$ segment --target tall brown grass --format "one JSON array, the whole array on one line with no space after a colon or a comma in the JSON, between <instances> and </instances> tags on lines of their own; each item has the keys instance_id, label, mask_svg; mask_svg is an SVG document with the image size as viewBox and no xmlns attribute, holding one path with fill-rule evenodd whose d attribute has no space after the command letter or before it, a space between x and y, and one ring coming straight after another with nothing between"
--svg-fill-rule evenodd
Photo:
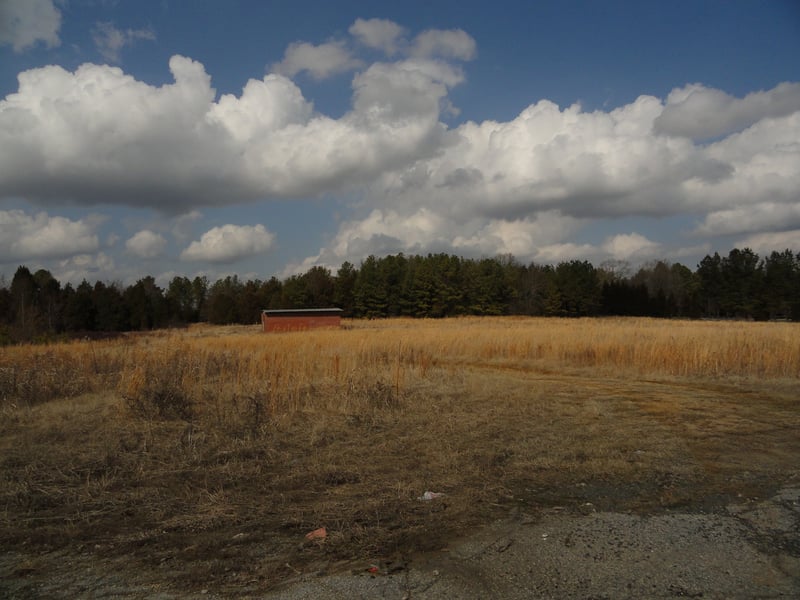
<instances>
[{"instance_id":1,"label":"tall brown grass","mask_svg":"<svg viewBox=\"0 0 800 600\"><path fill-rule=\"evenodd\" d=\"M594 375L606 373L617 377L674 376L693 378L747 377L800 378L800 337L792 324L669 322L648 320L461 319L449 321L421 321L399 320L351 323L346 330L265 335L242 330L231 336L169 336L130 349L120 376L120 394L141 414L188 417L193 405L198 414L226 422L245 418L259 426L266 416L307 409L321 409L349 413L389 408L399 403L405 391L418 388L427 380L438 380L441 372L485 365L526 370L565 371L590 369Z\"/></svg>"},{"instance_id":2,"label":"tall brown grass","mask_svg":"<svg viewBox=\"0 0 800 600\"><path fill-rule=\"evenodd\" d=\"M673 506L720 494L736 494L799 469L800 326L789 323L692 322L643 319L593 319L466 318L442 320L352 321L341 329L263 335L257 327L195 327L102 341L2 348L0 358L0 550L91 547L98 561L107 553L136 557L140 573L160 573L161 564L180 564L176 577L216 585L238 569L268 587L312 559L371 559L410 549L430 549L510 503L533 511L542 504L636 508ZM324 545L297 546L307 532L325 525L330 533ZM446 492L443 502L422 503L416 499L426 490Z\"/></svg>"},{"instance_id":3,"label":"tall brown grass","mask_svg":"<svg viewBox=\"0 0 800 600\"><path fill-rule=\"evenodd\" d=\"M189 417L192 409L215 410L218 416L230 409L229 403L249 403L270 414L316 407L347 412L396 402L406 388L430 377L433 368L451 370L482 365L527 370L562 371L588 369L621 377L672 376L695 378L754 377L794 379L800 377L800 324L784 323L668 321L649 319L585 319L467 318L447 320L395 320L349 322L344 329L266 335L251 327L219 329L202 327L150 336L132 336L119 340L5 348L0 355L0 402L32 406L56 398L115 389L135 412L153 417Z\"/></svg>"}]
</instances>

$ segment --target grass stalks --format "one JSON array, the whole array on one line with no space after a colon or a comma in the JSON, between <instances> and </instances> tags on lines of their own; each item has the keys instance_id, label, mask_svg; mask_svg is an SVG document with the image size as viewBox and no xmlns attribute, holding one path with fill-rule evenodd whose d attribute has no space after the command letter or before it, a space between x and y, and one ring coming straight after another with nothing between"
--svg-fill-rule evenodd
<instances>
[{"instance_id":1,"label":"grass stalks","mask_svg":"<svg viewBox=\"0 0 800 600\"><path fill-rule=\"evenodd\" d=\"M628 376L735 377L800 378L800 337L796 323L770 323L667 321L648 319L513 319L470 318L441 321L390 320L375 322L353 322L345 330L264 336L252 328L237 328L234 335L207 334L214 329L198 327L185 334L133 336L122 341L90 342L5 348L0 356L0 402L29 406L56 399L115 387L136 413L187 418L200 399L250 398L272 414L315 407L330 410L360 410L368 396L379 395L378 404L397 403L405 387L427 377L432 367L459 368L473 363L527 369L586 368Z\"/></svg>"},{"instance_id":2,"label":"grass stalks","mask_svg":"<svg viewBox=\"0 0 800 600\"><path fill-rule=\"evenodd\" d=\"M728 494L744 494L800 471L800 336L797 324L663 321L648 319L470 319L357 321L342 329L265 335L253 327L200 327L100 342L3 348L0 357L0 549L90 547L98 556L125 555L146 573L168 560L175 577L205 587L236 583L236 568L264 589L313 561L366 560L435 547L511 505L532 511L547 505L655 510ZM325 544L303 543L305 533L323 525L330 532ZM426 503L416 500L426 489L447 494L442 501Z\"/></svg>"}]
</instances>

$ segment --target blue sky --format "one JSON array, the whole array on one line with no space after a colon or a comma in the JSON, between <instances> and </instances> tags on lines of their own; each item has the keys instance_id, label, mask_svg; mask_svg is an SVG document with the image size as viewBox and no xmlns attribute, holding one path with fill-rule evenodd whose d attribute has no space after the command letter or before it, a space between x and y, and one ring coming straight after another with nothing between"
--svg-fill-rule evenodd
<instances>
[{"instance_id":1,"label":"blue sky","mask_svg":"<svg viewBox=\"0 0 800 600\"><path fill-rule=\"evenodd\" d=\"M99 280L129 282L151 273L164 285L173 275L281 277L321 264L335 270L345 260L357 264L369 254L446 252L474 257L511 253L523 262L556 263L563 260L624 261L633 266L661 258L694 266L706 253L748 246L762 254L787 248L800 252L800 5L796 1L406 2L383 7L373 2L310 2L94 0L0 0L0 272L8 281L19 264L48 269L62 281Z\"/></svg>"}]
</instances>

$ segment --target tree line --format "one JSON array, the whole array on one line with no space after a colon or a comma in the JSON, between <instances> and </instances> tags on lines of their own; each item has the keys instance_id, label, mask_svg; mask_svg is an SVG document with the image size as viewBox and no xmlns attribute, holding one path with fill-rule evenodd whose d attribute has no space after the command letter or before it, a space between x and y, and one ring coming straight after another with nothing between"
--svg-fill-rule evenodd
<instances>
[{"instance_id":1,"label":"tree line","mask_svg":"<svg viewBox=\"0 0 800 600\"><path fill-rule=\"evenodd\" d=\"M635 273L623 262L606 262L597 268L588 261L571 260L554 265L524 264L509 255L490 258L470 259L448 254L368 256L358 267L346 261L335 273L318 265L301 274L281 279L243 281L234 274L211 283L207 277L174 277L164 289L149 275L130 285L102 281L63 285L44 268L32 273L25 265L18 268L9 284L0 279L0 344L51 339L55 337L154 329L203 321L218 324L257 323L262 309L340 307L353 318L375 318L405 316L434 318L467 315L596 316L632 316L800 320L800 255L787 250L761 258L749 248L731 250L727 256L707 255L693 271L681 264L660 260L642 266Z\"/></svg>"}]
</instances>

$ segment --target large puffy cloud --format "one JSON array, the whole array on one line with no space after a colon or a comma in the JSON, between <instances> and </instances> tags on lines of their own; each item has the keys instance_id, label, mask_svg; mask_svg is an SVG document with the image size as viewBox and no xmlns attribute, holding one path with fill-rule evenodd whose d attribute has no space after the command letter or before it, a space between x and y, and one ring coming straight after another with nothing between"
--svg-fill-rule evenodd
<instances>
[{"instance_id":1,"label":"large puffy cloud","mask_svg":"<svg viewBox=\"0 0 800 600\"><path fill-rule=\"evenodd\" d=\"M363 65L352 78L352 108L338 120L319 113L291 78L276 72L248 82L240 94L217 97L203 65L178 55L169 61L175 83L157 87L138 81L116 68L85 64L73 73L52 66L21 73L19 91L0 101L0 196L17 196L40 202L118 203L182 214L203 206L350 192L359 200L353 214L347 214L329 245L307 261L357 260L370 252L398 251L511 252L522 258L564 256L587 250L606 257L636 257L674 249L626 226L615 233L611 224L619 218L690 216L700 223L696 233L706 235L776 233L797 227L794 210L800 202L800 109L796 108L799 84L789 83L739 98L697 84L674 90L665 100L646 95L613 110L584 111L580 105L561 107L546 100L536 101L510 121L467 122L450 129L442 121L450 90L466 78L459 62L476 56L474 40L461 30L430 30L408 39L404 30L387 20L356 21L350 29L351 40L329 42L344 53L328 66L319 66L319 76L355 65L356 50L366 48L400 56L397 60ZM606 221L609 239L590 245L570 241L590 219ZM286 74L312 69L311 59L286 67Z\"/></svg>"},{"instance_id":2,"label":"large puffy cloud","mask_svg":"<svg viewBox=\"0 0 800 600\"><path fill-rule=\"evenodd\" d=\"M450 252L463 256L477 257L508 253L521 258L534 258L542 244L551 244L577 231L582 221L549 210L529 218L514 220L475 218L465 221L454 220L423 206L411 212L389 208L372 210L366 218L344 222L331 243L317 254L287 267L286 274L300 273L317 264L334 268L346 261L357 263L366 256L372 254Z\"/></svg>"},{"instance_id":3,"label":"large puffy cloud","mask_svg":"<svg viewBox=\"0 0 800 600\"><path fill-rule=\"evenodd\" d=\"M561 214L557 211L544 211L533 216L517 219L474 218L466 222L454 222L423 206L410 215L392 209L374 210L364 219L348 221L342 225L333 241L316 255L288 268L285 274L300 273L317 264L334 267L346 261L358 263L362 257L372 254L447 252L469 257L512 255L521 259L549 263L575 259L599 261L609 259L640 262L660 256L668 250L670 255L677 254L678 248L668 249L638 233L610 235L601 245L579 244L562 241L573 236L587 223L583 220Z\"/></svg>"},{"instance_id":4,"label":"large puffy cloud","mask_svg":"<svg viewBox=\"0 0 800 600\"><path fill-rule=\"evenodd\" d=\"M413 214L402 214L394 210L373 210L364 220L356 220L343 224L332 246L334 256L346 258L373 253L379 254L401 250L408 251L427 249L436 245L437 241L447 244L447 226L441 216L423 207Z\"/></svg>"},{"instance_id":5,"label":"large puffy cloud","mask_svg":"<svg viewBox=\"0 0 800 600\"><path fill-rule=\"evenodd\" d=\"M689 85L672 91L668 96L664 111L654 120L654 126L657 132L697 139L708 139L742 130L767 117L782 117L800 110L800 83L783 83L770 90L750 93L740 100L720 90L706 87L700 84Z\"/></svg>"},{"instance_id":6,"label":"large puffy cloud","mask_svg":"<svg viewBox=\"0 0 800 600\"><path fill-rule=\"evenodd\" d=\"M296 129L298 134L302 133L302 129L313 117L313 105L305 100L300 89L288 78L278 75L268 75L262 80L248 80L240 97L230 94L221 96L218 102L210 105L206 118L210 123L219 127L231 138L234 143L244 150L251 148L272 134L288 128Z\"/></svg>"},{"instance_id":7,"label":"large puffy cloud","mask_svg":"<svg viewBox=\"0 0 800 600\"><path fill-rule=\"evenodd\" d=\"M701 225L696 229L695 233L705 235L718 235L737 234L755 231L800 227L800 202L781 204L767 201L753 206L741 206L728 209L715 211L708 214Z\"/></svg>"},{"instance_id":8,"label":"large puffy cloud","mask_svg":"<svg viewBox=\"0 0 800 600\"><path fill-rule=\"evenodd\" d=\"M611 111L586 113L576 106L562 110L547 101L529 107L510 123L466 124L455 131L461 138L428 167L424 193L431 190L465 187L467 193L479 186L481 197L474 200L476 208L495 215L524 214L546 207L576 216L611 217L621 215L665 216L688 212L700 213L737 203L743 206L754 206L767 202L797 203L800 184L800 110L782 117L764 117L747 129L708 146L697 146L688 138L659 134L652 125L663 112L663 105L655 98L644 96L630 104Z\"/></svg>"},{"instance_id":9,"label":"large puffy cloud","mask_svg":"<svg viewBox=\"0 0 800 600\"><path fill-rule=\"evenodd\" d=\"M214 95L202 65L181 57L172 57L170 68L175 78L175 84L155 88L137 81L116 68L85 63L74 74L54 65L24 72L19 75L19 91L0 102L0 195L15 195L57 202L67 198L87 205L108 202L173 206L185 202L194 191L205 186L221 192L220 172L230 167L232 160L210 149L196 128L204 119Z\"/></svg>"},{"instance_id":10,"label":"large puffy cloud","mask_svg":"<svg viewBox=\"0 0 800 600\"><path fill-rule=\"evenodd\" d=\"M125 242L126 248L130 253L139 258L148 259L152 259L161 255L166 247L168 241L160 234L146 229L138 232Z\"/></svg>"},{"instance_id":11,"label":"large puffy cloud","mask_svg":"<svg viewBox=\"0 0 800 600\"><path fill-rule=\"evenodd\" d=\"M61 13L51 0L3 0L0 4L0 45L11 45L15 52L20 52L35 45L39 42L43 42L48 47L60 46L60 40L58 34L61 23Z\"/></svg>"},{"instance_id":12,"label":"large puffy cloud","mask_svg":"<svg viewBox=\"0 0 800 600\"><path fill-rule=\"evenodd\" d=\"M95 230L101 219L91 217L87 219L75 221L59 216L50 216L45 211L32 215L20 210L0 211L0 261L6 262L69 257L71 255L95 252L99 246L98 237Z\"/></svg>"},{"instance_id":13,"label":"large puffy cloud","mask_svg":"<svg viewBox=\"0 0 800 600\"><path fill-rule=\"evenodd\" d=\"M797 204L800 199L800 109L786 116L763 118L740 133L733 134L703 149L704 156L721 164L727 165L732 175L715 179L690 178L681 184L685 194L702 203L704 208L711 210L726 210L732 207L754 207L766 204ZM775 222L780 225L780 218Z\"/></svg>"},{"instance_id":14,"label":"large puffy cloud","mask_svg":"<svg viewBox=\"0 0 800 600\"><path fill-rule=\"evenodd\" d=\"M427 60L408 60L395 63L378 63L354 77L354 111L349 115L348 119L370 127L373 131L378 130L386 124L403 123L419 119L419 125L432 128L435 124L423 122L425 118L438 119L441 100L446 96L448 89L462 82L464 77L460 69L442 62Z\"/></svg>"},{"instance_id":15,"label":"large puffy cloud","mask_svg":"<svg viewBox=\"0 0 800 600\"><path fill-rule=\"evenodd\" d=\"M73 73L52 65L19 74L19 91L0 102L0 196L19 196L55 204L67 200L87 204L114 203L152 207L177 214L202 205L221 205L272 197L304 197L351 187L370 181L383 172L437 152L444 129L438 115L449 88L463 79L459 69L433 60L411 59L391 64L376 63L354 78L354 109L337 120L316 113L293 82L276 73L247 83L240 97L225 95L218 102L202 64L177 55L169 61L175 83L155 88L134 79L118 68L86 64Z\"/></svg>"},{"instance_id":16,"label":"large puffy cloud","mask_svg":"<svg viewBox=\"0 0 800 600\"><path fill-rule=\"evenodd\" d=\"M511 254L520 257L529 258L535 254L540 247L561 240L576 232L580 226L579 220L562 215L556 211L545 211L533 216L517 219L503 219L475 220L473 227L459 227L459 233L453 237L452 246L457 252L473 255ZM472 231L468 236L463 234Z\"/></svg>"},{"instance_id":17,"label":"large puffy cloud","mask_svg":"<svg viewBox=\"0 0 800 600\"><path fill-rule=\"evenodd\" d=\"M181 259L188 261L205 261L213 263L228 264L244 258L264 253L272 247L274 240L274 234L266 230L264 226L260 224L253 226L238 226L229 224L219 227L215 227L203 234L200 240L192 242L181 254Z\"/></svg>"},{"instance_id":18,"label":"large puffy cloud","mask_svg":"<svg viewBox=\"0 0 800 600\"><path fill-rule=\"evenodd\" d=\"M707 145L698 145L688 137L662 132L654 125L667 108L659 99L644 95L629 104L610 111L585 112L578 104L563 109L548 101L536 102L509 122L468 122L446 133L440 153L384 174L367 189L374 206L362 219L343 223L334 241L315 258L331 263L336 256L356 257L370 252L445 249L462 254L476 248L485 254L512 252L522 258L540 260L566 259L589 255L598 259L639 260L680 253L681 241L673 239L667 245L636 232L620 232L599 245L577 244L568 241L588 219L608 221L631 216L660 218L681 215L707 216L696 233L719 235L749 231L780 230L797 226L797 209L800 199L800 110L777 116L773 104L764 103L747 118L755 120L748 128ZM408 229L421 214L437 227ZM538 226L549 218L551 227Z\"/></svg>"},{"instance_id":19,"label":"large puffy cloud","mask_svg":"<svg viewBox=\"0 0 800 600\"><path fill-rule=\"evenodd\" d=\"M631 214L666 214L685 208L678 184L687 178L714 179L727 174L727 166L705 158L689 140L652 135L652 121L663 108L657 98L641 97L633 103L608 113L601 112L585 113L577 104L562 110L550 101L541 101L527 108L511 122L467 123L450 132L444 149L437 157L383 177L376 192L402 199L407 205L433 201L441 206L440 210L477 213L491 217L518 218L543 210L557 210L577 217Z\"/></svg>"}]
</instances>

